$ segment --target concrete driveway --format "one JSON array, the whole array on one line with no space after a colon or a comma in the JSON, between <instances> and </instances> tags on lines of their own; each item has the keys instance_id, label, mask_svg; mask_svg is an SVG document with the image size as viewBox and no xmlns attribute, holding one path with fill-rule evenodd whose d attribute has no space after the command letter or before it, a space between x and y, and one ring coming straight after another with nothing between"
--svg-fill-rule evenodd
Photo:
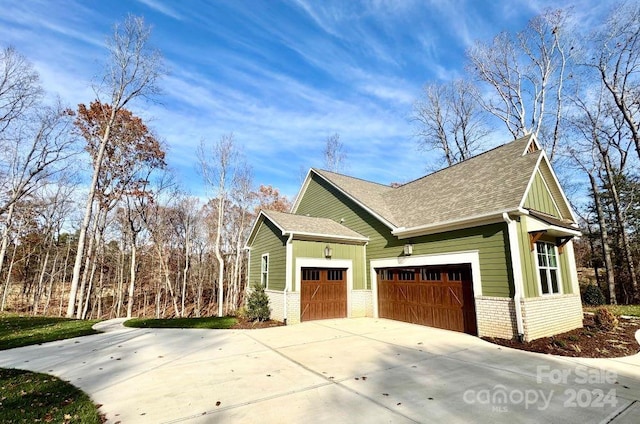
<instances>
[{"instance_id":1,"label":"concrete driveway","mask_svg":"<svg viewBox=\"0 0 640 424\"><path fill-rule=\"evenodd\" d=\"M107 333L0 352L0 367L14 367L53 374L81 388L100 404L110 423L194 423L225 422L242 423L327 422L336 423L489 422L640 423L640 356L611 360L576 359L547 356L498 347L468 335L382 319L363 318L308 322L299 325L258 330L168 330L126 329L116 319L99 324Z\"/></svg>"}]
</instances>

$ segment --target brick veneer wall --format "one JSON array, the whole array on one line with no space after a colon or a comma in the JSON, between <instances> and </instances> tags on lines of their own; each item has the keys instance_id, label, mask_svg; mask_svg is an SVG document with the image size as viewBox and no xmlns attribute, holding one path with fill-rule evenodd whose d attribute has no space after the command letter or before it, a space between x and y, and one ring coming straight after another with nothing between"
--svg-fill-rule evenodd
<instances>
[{"instance_id":1,"label":"brick veneer wall","mask_svg":"<svg viewBox=\"0 0 640 424\"><path fill-rule=\"evenodd\" d=\"M266 294L270 297L271 319L279 321L284 321L284 293L281 291L265 290ZM298 292L289 292L286 294L287 304L287 324L293 324L300 323L300 296Z\"/></svg>"},{"instance_id":2,"label":"brick veneer wall","mask_svg":"<svg viewBox=\"0 0 640 424\"><path fill-rule=\"evenodd\" d=\"M351 290L351 312L349 316L354 318L357 317L373 317L373 307L372 290Z\"/></svg>"},{"instance_id":3,"label":"brick veneer wall","mask_svg":"<svg viewBox=\"0 0 640 424\"><path fill-rule=\"evenodd\" d=\"M521 299L521 306L523 321L524 339L528 341L561 333L577 328L582 327L583 314L580 296L572 294L571 295L549 296ZM514 300L510 298L490 297L476 297L476 310L478 330L478 335L482 337L494 337L511 339L517 336L517 329Z\"/></svg>"},{"instance_id":4,"label":"brick veneer wall","mask_svg":"<svg viewBox=\"0 0 640 424\"><path fill-rule=\"evenodd\" d=\"M570 294L572 295L547 296L523 299L522 306L524 326L525 340L529 341L535 339L549 336L582 327L583 315L581 300L579 294Z\"/></svg>"},{"instance_id":5,"label":"brick veneer wall","mask_svg":"<svg viewBox=\"0 0 640 424\"><path fill-rule=\"evenodd\" d=\"M477 321L478 335L481 337L493 337L511 339L517 334L517 328L515 314L514 302L512 298L494 297L484 297L476 297L475 302Z\"/></svg>"}]
</instances>

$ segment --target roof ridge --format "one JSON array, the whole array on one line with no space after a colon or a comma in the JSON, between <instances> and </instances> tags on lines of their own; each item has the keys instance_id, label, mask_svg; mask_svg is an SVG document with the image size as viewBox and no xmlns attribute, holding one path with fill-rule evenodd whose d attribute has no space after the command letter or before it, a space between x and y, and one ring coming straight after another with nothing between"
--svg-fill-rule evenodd
<instances>
[{"instance_id":1,"label":"roof ridge","mask_svg":"<svg viewBox=\"0 0 640 424\"><path fill-rule=\"evenodd\" d=\"M458 162L446 167L432 172L402 184L397 187L393 187L399 189L404 187L408 185L444 171L451 169L459 165L467 163L470 161L492 152L496 150L512 144L517 142L521 142L525 140L525 138L530 138L531 132L522 137L510 141L494 147L488 150L484 151L462 161ZM533 153L538 153L539 151L533 152L527 152L524 156Z\"/></svg>"},{"instance_id":2,"label":"roof ridge","mask_svg":"<svg viewBox=\"0 0 640 424\"><path fill-rule=\"evenodd\" d=\"M312 168L314 167L310 168L315 171L319 171L328 173L352 179L357 180L368 183L378 185L382 187L393 189L395 188L390 185L381 183L380 183L373 181L367 180L362 178L344 174L331 171L319 168Z\"/></svg>"}]
</instances>

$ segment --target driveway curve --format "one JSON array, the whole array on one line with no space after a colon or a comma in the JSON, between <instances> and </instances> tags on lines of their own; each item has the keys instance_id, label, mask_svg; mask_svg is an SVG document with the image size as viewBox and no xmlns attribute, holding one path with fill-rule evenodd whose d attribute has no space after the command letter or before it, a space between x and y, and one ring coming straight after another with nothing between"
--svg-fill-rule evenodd
<instances>
[{"instance_id":1,"label":"driveway curve","mask_svg":"<svg viewBox=\"0 0 640 424\"><path fill-rule=\"evenodd\" d=\"M133 329L122 327L122 320L110 320L98 325L105 333L0 352L0 366L49 373L66 380L88 393L101 408L110 423L246 423L320 422L343 423L363 422L380 423L482 422L527 423L553 422L574 423L640 423L640 355L617 359L584 359L557 357L514 350L494 345L469 335L382 319L360 318L308 322L299 325L253 330L211 330Z\"/></svg>"}]
</instances>

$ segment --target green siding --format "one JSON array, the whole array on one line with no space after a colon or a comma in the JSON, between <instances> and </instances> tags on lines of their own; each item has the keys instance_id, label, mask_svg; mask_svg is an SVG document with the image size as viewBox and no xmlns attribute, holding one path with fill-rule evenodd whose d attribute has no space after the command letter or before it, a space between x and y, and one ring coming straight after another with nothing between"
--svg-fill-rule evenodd
<instances>
[{"instance_id":1,"label":"green siding","mask_svg":"<svg viewBox=\"0 0 640 424\"><path fill-rule=\"evenodd\" d=\"M525 219L518 223L518 234L520 247L524 289L524 297L536 297L540 296L538 285L538 279L536 263L537 258L535 252L530 250L530 244L529 235L526 228ZM564 294L573 294L571 279L569 263L569 257L564 253L560 254L558 250L558 260L560 271L560 275ZM555 239L550 237L542 237L540 241L545 241L555 243Z\"/></svg>"},{"instance_id":2,"label":"green siding","mask_svg":"<svg viewBox=\"0 0 640 424\"><path fill-rule=\"evenodd\" d=\"M286 252L286 244L287 238L280 235L281 231L268 220L261 218L256 235L251 246L250 265L250 275L249 282L251 286L260 283L261 271L261 258L263 254L268 253L269 257L268 284L270 290L284 290L285 286Z\"/></svg>"},{"instance_id":3,"label":"green siding","mask_svg":"<svg viewBox=\"0 0 640 424\"><path fill-rule=\"evenodd\" d=\"M555 205L552 197L540 173L536 171L532 184L528 193L524 204L525 208L533 209L560 218L561 216Z\"/></svg>"},{"instance_id":4,"label":"green siding","mask_svg":"<svg viewBox=\"0 0 640 424\"><path fill-rule=\"evenodd\" d=\"M353 289L364 289L364 279L365 275L364 268L364 245L351 245L345 244L313 241L293 240L293 258L320 258L324 259L324 248L329 245L332 249L332 259L351 259L353 263L352 273L353 281ZM295 276L295 261L291 264L292 270L292 275ZM297 291L298 289L296 280L294 281L292 290Z\"/></svg>"},{"instance_id":5,"label":"green siding","mask_svg":"<svg viewBox=\"0 0 640 424\"><path fill-rule=\"evenodd\" d=\"M371 288L369 268L370 260L401 256L404 245L411 242L414 246L414 255L427 254L439 254L460 251L479 250L483 295L506 297L512 295L512 276L510 272L506 233L506 224L502 223L408 239L399 240L391 234L391 230L351 200L342 194L318 176L314 174L296 211L298 214L329 218L339 222L344 218L343 225L371 239L366 247L367 260L365 273L367 290Z\"/></svg>"}]
</instances>

